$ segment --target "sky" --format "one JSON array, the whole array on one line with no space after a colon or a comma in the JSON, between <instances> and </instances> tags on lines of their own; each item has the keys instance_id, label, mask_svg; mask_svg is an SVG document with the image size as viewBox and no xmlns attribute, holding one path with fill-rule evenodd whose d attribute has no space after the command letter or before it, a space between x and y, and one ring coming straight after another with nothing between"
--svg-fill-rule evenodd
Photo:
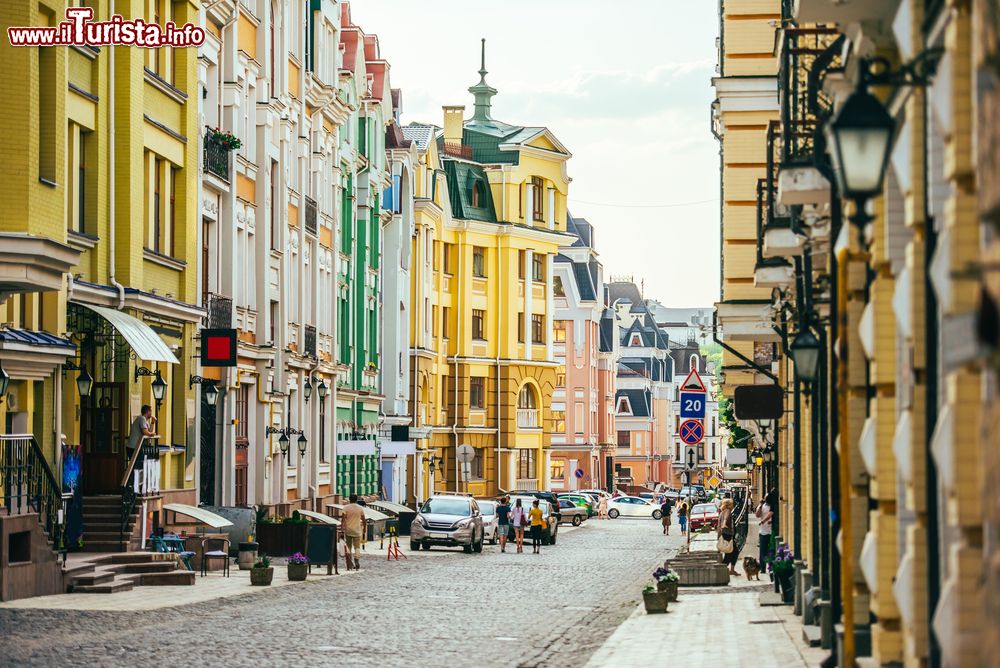
<instances>
[{"instance_id":1,"label":"sky","mask_svg":"<svg viewBox=\"0 0 1000 668\"><path fill-rule=\"evenodd\" d=\"M719 147L710 130L711 79L715 73L715 39L718 33L717 3L709 0L398 0L352 0L353 23L378 36L382 55L390 64L391 86L403 90L402 123L418 121L442 125L442 105L465 104L470 117L473 99L466 89L478 82L481 37L486 39L487 82L500 92L493 100L493 117L512 124L547 126L573 154L568 164L570 212L594 224L596 244L607 277L624 275L643 285L644 295L675 307L708 307L719 297Z\"/></svg>"}]
</instances>

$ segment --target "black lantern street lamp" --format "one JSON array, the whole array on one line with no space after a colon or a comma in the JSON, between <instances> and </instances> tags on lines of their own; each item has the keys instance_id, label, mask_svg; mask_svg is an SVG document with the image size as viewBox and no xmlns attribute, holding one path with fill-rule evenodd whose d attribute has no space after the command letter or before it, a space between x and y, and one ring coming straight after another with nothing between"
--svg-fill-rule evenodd
<instances>
[{"instance_id":1,"label":"black lantern street lamp","mask_svg":"<svg viewBox=\"0 0 1000 668\"><path fill-rule=\"evenodd\" d=\"M210 384L208 387L203 390L207 405L214 407L217 403L219 395L219 391L214 384Z\"/></svg>"},{"instance_id":2,"label":"black lantern street lamp","mask_svg":"<svg viewBox=\"0 0 1000 668\"><path fill-rule=\"evenodd\" d=\"M76 381L80 397L86 398L90 396L94 382L93 378L86 369L86 365L82 365Z\"/></svg>"},{"instance_id":3,"label":"black lantern street lamp","mask_svg":"<svg viewBox=\"0 0 1000 668\"><path fill-rule=\"evenodd\" d=\"M280 451L283 456L287 456L289 451L290 442L289 435L299 435L298 444L299 452L304 454L306 444L306 440L302 430L297 430L291 427L279 428L267 426L265 430L265 438L276 433L280 435L278 441Z\"/></svg>"},{"instance_id":4,"label":"black lantern street lamp","mask_svg":"<svg viewBox=\"0 0 1000 668\"><path fill-rule=\"evenodd\" d=\"M313 389L313 384L311 376L307 376L306 381L303 387L303 391L304 397L306 402L308 402L311 396Z\"/></svg>"},{"instance_id":5,"label":"black lantern street lamp","mask_svg":"<svg viewBox=\"0 0 1000 668\"><path fill-rule=\"evenodd\" d=\"M164 400L167 387L167 383L162 378L161 374L157 370L156 376L151 385L152 393L155 401L158 405Z\"/></svg>"},{"instance_id":6,"label":"black lantern street lamp","mask_svg":"<svg viewBox=\"0 0 1000 668\"><path fill-rule=\"evenodd\" d=\"M282 432L278 440L279 448L283 456L287 456L288 451L289 447L289 440L287 435L282 430Z\"/></svg>"},{"instance_id":7,"label":"black lantern street lamp","mask_svg":"<svg viewBox=\"0 0 1000 668\"><path fill-rule=\"evenodd\" d=\"M838 185L844 196L857 202L859 210L863 210L864 202L880 193L892 146L895 122L880 101L865 89L861 88L852 94L826 128L827 138L836 172Z\"/></svg>"},{"instance_id":8,"label":"black lantern street lamp","mask_svg":"<svg viewBox=\"0 0 1000 668\"><path fill-rule=\"evenodd\" d=\"M220 392L219 391L214 380L196 375L189 378L189 388L196 384L202 385L204 398L209 406L216 406Z\"/></svg>"},{"instance_id":9,"label":"black lantern street lamp","mask_svg":"<svg viewBox=\"0 0 1000 668\"><path fill-rule=\"evenodd\" d=\"M300 456L304 456L306 452L307 444L307 440L304 434L300 433L297 441L298 449Z\"/></svg>"},{"instance_id":10,"label":"black lantern street lamp","mask_svg":"<svg viewBox=\"0 0 1000 668\"><path fill-rule=\"evenodd\" d=\"M319 384L317 388L318 396L319 394L320 399L325 399L328 395L329 390L323 379L321 379Z\"/></svg>"},{"instance_id":11,"label":"black lantern street lamp","mask_svg":"<svg viewBox=\"0 0 1000 668\"><path fill-rule=\"evenodd\" d=\"M808 328L798 333L798 334L789 348L795 367L796 376L802 381L811 383L815 381L818 373L820 346L818 339Z\"/></svg>"}]
</instances>

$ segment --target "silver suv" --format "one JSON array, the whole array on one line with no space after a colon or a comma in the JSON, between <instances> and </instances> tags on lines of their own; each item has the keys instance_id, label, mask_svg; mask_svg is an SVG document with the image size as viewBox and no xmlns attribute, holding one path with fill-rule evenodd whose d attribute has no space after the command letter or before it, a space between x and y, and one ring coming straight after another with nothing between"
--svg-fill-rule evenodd
<instances>
[{"instance_id":1,"label":"silver suv","mask_svg":"<svg viewBox=\"0 0 1000 668\"><path fill-rule=\"evenodd\" d=\"M415 551L421 548L428 551L433 544L447 547L461 546L466 553L483 552L484 532L482 516L476 500L470 496L452 495L435 495L425 501L411 525L410 548Z\"/></svg>"}]
</instances>

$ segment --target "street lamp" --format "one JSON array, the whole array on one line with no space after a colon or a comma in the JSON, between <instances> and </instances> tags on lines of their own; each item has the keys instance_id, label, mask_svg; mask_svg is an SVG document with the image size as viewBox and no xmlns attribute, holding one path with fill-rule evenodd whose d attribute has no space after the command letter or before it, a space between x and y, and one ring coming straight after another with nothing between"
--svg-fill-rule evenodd
<instances>
[{"instance_id":1,"label":"street lamp","mask_svg":"<svg viewBox=\"0 0 1000 668\"><path fill-rule=\"evenodd\" d=\"M86 398L90 396L94 381L93 377L89 374L86 368L86 365L82 365L76 381L80 397Z\"/></svg>"},{"instance_id":2,"label":"street lamp","mask_svg":"<svg viewBox=\"0 0 1000 668\"><path fill-rule=\"evenodd\" d=\"M858 220L856 224L862 225L869 220L864 212L865 202L880 193L892 146L892 140L895 129L895 121L878 99L862 87L851 95L825 129L840 193L856 202Z\"/></svg>"},{"instance_id":3,"label":"street lamp","mask_svg":"<svg viewBox=\"0 0 1000 668\"><path fill-rule=\"evenodd\" d=\"M798 333L798 334L789 348L795 367L796 374L799 379L806 382L814 382L817 376L819 363L820 343L808 328Z\"/></svg>"},{"instance_id":4,"label":"street lamp","mask_svg":"<svg viewBox=\"0 0 1000 668\"><path fill-rule=\"evenodd\" d=\"M279 448L283 456L287 456L289 448L289 440L287 434L282 430L281 434L278 440Z\"/></svg>"},{"instance_id":5,"label":"street lamp","mask_svg":"<svg viewBox=\"0 0 1000 668\"><path fill-rule=\"evenodd\" d=\"M305 383L303 387L303 391L304 397L306 402L308 402L311 396L313 389L313 385L311 376L307 376Z\"/></svg>"},{"instance_id":6,"label":"street lamp","mask_svg":"<svg viewBox=\"0 0 1000 668\"><path fill-rule=\"evenodd\" d=\"M167 383L163 380L159 371L157 371L156 376L151 385L152 394L157 405L164 399L167 388Z\"/></svg>"},{"instance_id":7,"label":"street lamp","mask_svg":"<svg viewBox=\"0 0 1000 668\"><path fill-rule=\"evenodd\" d=\"M755 454L754 457L754 463L755 467L759 468L762 467L764 460L763 456L760 454Z\"/></svg>"},{"instance_id":8,"label":"street lamp","mask_svg":"<svg viewBox=\"0 0 1000 668\"><path fill-rule=\"evenodd\" d=\"M304 433L300 433L297 441L298 449L300 456L304 456L306 451L307 445L307 440Z\"/></svg>"},{"instance_id":9,"label":"street lamp","mask_svg":"<svg viewBox=\"0 0 1000 668\"><path fill-rule=\"evenodd\" d=\"M190 377L189 382L189 388L196 384L202 385L203 389L203 394L207 404L214 407L217 403L220 392L217 388L214 380L196 375Z\"/></svg>"},{"instance_id":10,"label":"street lamp","mask_svg":"<svg viewBox=\"0 0 1000 668\"><path fill-rule=\"evenodd\" d=\"M328 395L329 390L327 385L325 384L325 380L321 379L319 384L317 388L318 396L319 394L320 399L325 399Z\"/></svg>"},{"instance_id":11,"label":"street lamp","mask_svg":"<svg viewBox=\"0 0 1000 668\"><path fill-rule=\"evenodd\" d=\"M204 394L207 404L214 407L217 403L219 391L214 384L209 384L207 388L204 390Z\"/></svg>"}]
</instances>

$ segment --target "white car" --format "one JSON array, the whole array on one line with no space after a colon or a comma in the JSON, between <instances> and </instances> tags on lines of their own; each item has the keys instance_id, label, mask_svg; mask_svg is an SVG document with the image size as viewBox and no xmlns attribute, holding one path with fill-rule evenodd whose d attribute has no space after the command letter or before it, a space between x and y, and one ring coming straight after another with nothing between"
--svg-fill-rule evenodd
<instances>
[{"instance_id":1,"label":"white car","mask_svg":"<svg viewBox=\"0 0 1000 668\"><path fill-rule=\"evenodd\" d=\"M489 542L494 545L498 544L498 517L496 513L497 503L494 501L477 499L477 503L481 513L483 524L483 532L484 540Z\"/></svg>"},{"instance_id":2,"label":"white car","mask_svg":"<svg viewBox=\"0 0 1000 668\"><path fill-rule=\"evenodd\" d=\"M613 519L620 516L625 517L641 517L657 519L661 519L662 513L659 506L652 503L643 498L632 496L624 496L611 499L608 503L608 516Z\"/></svg>"}]
</instances>

